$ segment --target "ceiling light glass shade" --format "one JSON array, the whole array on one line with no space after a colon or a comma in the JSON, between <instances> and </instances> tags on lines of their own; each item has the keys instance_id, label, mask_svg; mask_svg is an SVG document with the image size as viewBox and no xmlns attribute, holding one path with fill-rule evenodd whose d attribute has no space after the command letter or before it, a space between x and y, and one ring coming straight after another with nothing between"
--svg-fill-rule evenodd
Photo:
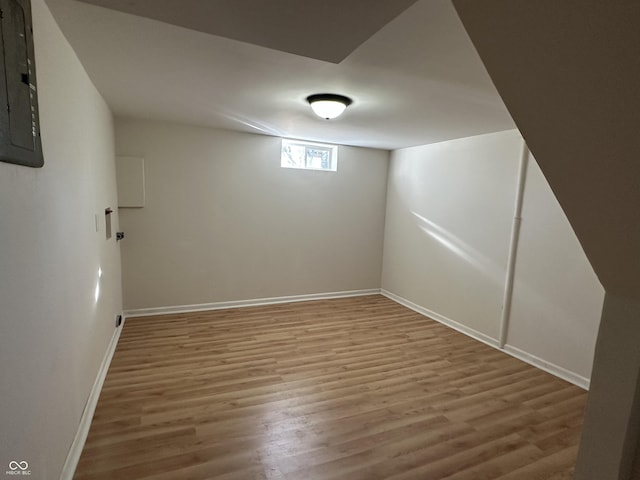
<instances>
[{"instance_id":1,"label":"ceiling light glass shade","mask_svg":"<svg viewBox=\"0 0 640 480\"><path fill-rule=\"evenodd\" d=\"M312 109L319 117L327 119L332 119L337 117L343 113L346 108L346 105L342 103L333 101L317 101L311 104Z\"/></svg>"},{"instance_id":2,"label":"ceiling light glass shade","mask_svg":"<svg viewBox=\"0 0 640 480\"><path fill-rule=\"evenodd\" d=\"M317 94L306 97L313 111L320 117L326 119L332 119L337 117L343 113L347 106L351 104L352 100L345 96L334 94Z\"/></svg>"}]
</instances>

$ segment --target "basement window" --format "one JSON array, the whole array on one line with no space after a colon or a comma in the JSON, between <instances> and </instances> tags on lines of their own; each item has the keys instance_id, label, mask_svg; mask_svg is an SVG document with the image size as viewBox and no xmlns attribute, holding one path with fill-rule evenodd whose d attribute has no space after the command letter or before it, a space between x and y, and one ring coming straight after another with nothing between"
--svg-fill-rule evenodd
<instances>
[{"instance_id":1,"label":"basement window","mask_svg":"<svg viewBox=\"0 0 640 480\"><path fill-rule=\"evenodd\" d=\"M281 167L286 168L290 168L327 171L337 171L337 146L322 144L288 140L283 139L281 153Z\"/></svg>"}]
</instances>

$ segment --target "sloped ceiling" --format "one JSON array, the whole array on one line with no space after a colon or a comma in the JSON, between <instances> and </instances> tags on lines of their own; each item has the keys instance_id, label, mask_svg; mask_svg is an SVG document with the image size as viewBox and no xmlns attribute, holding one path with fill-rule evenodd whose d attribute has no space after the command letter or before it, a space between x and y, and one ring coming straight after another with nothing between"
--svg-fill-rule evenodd
<instances>
[{"instance_id":1,"label":"sloped ceiling","mask_svg":"<svg viewBox=\"0 0 640 480\"><path fill-rule=\"evenodd\" d=\"M112 6L148 14L163 21L73 0L46 0L60 27L78 55L87 72L116 115L161 120L316 141L388 149L418 145L514 128L512 121L449 0L388 1L376 0L181 0L123 0ZM350 96L354 100L343 116L331 122L315 117L305 100L308 95L329 92ZM219 32L215 35L193 29Z\"/></svg>"},{"instance_id":2,"label":"sloped ceiling","mask_svg":"<svg viewBox=\"0 0 640 480\"><path fill-rule=\"evenodd\" d=\"M640 1L604 2L600 0L484 0L454 0L455 5L496 86L563 208L606 292L640 300Z\"/></svg>"},{"instance_id":3,"label":"sloped ceiling","mask_svg":"<svg viewBox=\"0 0 640 480\"><path fill-rule=\"evenodd\" d=\"M174 0L80 0L85 2L153 19L194 30L329 62L338 63L345 59L352 51L400 13L413 4L416 0L339 0L182 0L178 2Z\"/></svg>"}]
</instances>

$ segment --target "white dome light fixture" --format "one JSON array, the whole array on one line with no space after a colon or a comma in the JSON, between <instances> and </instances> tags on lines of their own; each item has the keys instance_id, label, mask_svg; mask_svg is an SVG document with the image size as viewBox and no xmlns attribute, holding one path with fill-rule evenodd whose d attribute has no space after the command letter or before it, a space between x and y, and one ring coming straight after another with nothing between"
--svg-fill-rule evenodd
<instances>
[{"instance_id":1,"label":"white dome light fixture","mask_svg":"<svg viewBox=\"0 0 640 480\"><path fill-rule=\"evenodd\" d=\"M351 99L343 95L323 93L325 94L316 94L308 96L306 100L307 100L315 114L327 120L335 118L342 114L346 108L348 106L352 103Z\"/></svg>"}]
</instances>

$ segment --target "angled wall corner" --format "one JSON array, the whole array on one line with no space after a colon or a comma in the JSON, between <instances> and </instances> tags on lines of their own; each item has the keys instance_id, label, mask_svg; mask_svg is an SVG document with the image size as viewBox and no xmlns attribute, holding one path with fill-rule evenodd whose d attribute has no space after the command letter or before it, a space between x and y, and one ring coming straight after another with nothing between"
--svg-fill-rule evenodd
<instances>
[{"instance_id":1,"label":"angled wall corner","mask_svg":"<svg viewBox=\"0 0 640 480\"><path fill-rule=\"evenodd\" d=\"M492 344L497 343L505 297L505 288L511 231L514 221L514 204L523 140L517 129L394 151L389 171L382 285L383 289L431 312L432 318L442 318L444 323L461 325L474 336ZM520 233L518 241L505 351L585 388L589 383L604 292L569 223L533 158L529 162L524 191Z\"/></svg>"},{"instance_id":2,"label":"angled wall corner","mask_svg":"<svg viewBox=\"0 0 640 480\"><path fill-rule=\"evenodd\" d=\"M547 0L534 1L522 0L454 0L454 5L492 80L538 163L571 224L605 290L609 293L640 300L640 256L637 252L640 241L640 151L640 136L636 133L640 119L640 98L637 94L637 80L640 76L637 47L640 43L640 2L627 1L609 3L598 0L563 1Z\"/></svg>"}]
</instances>

